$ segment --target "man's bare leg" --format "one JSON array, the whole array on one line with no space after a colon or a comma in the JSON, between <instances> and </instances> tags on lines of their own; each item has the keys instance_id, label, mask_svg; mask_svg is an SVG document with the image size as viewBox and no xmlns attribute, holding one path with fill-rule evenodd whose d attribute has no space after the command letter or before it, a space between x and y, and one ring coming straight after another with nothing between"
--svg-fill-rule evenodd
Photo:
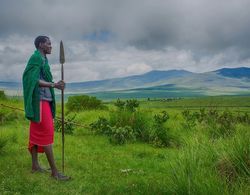
<instances>
[{"instance_id":1,"label":"man's bare leg","mask_svg":"<svg viewBox=\"0 0 250 195\"><path fill-rule=\"evenodd\" d=\"M58 180L67 180L71 179L71 178L60 173L58 171L55 164L53 152L52 145L47 145L49 146L44 146L44 150L46 155L51 168L51 173L52 177L53 177Z\"/></svg>"},{"instance_id":2,"label":"man's bare leg","mask_svg":"<svg viewBox=\"0 0 250 195\"><path fill-rule=\"evenodd\" d=\"M51 169L52 175L53 176L57 175L58 173L58 171L55 164L53 152L52 147L52 145L47 145L49 146L44 146L44 150L48 161Z\"/></svg>"},{"instance_id":3,"label":"man's bare leg","mask_svg":"<svg viewBox=\"0 0 250 195\"><path fill-rule=\"evenodd\" d=\"M33 172L37 171L42 169L41 168L38 161L38 150L37 152L38 148L36 145L32 147L31 150L32 164L32 170Z\"/></svg>"}]
</instances>

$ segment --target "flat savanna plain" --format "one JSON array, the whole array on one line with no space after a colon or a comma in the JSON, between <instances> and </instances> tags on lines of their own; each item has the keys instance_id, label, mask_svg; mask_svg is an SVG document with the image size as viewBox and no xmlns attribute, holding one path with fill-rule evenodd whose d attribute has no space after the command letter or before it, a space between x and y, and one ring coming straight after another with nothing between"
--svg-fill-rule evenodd
<instances>
[{"instance_id":1,"label":"flat savanna plain","mask_svg":"<svg viewBox=\"0 0 250 195\"><path fill-rule=\"evenodd\" d=\"M56 181L50 177L50 173L31 173L31 160L27 148L29 127L29 123L24 117L22 112L1 106L0 141L0 194L250 194L250 187L250 121L250 97L226 96L210 97L175 99L161 99L139 100L138 112L146 113L153 118L164 111L168 114L169 118L163 125L170 137L170 144L166 146L157 144L152 140L146 143L139 139L132 141L128 141L124 144L113 144L107 135L96 134L89 128L89 124L93 123L101 117L109 119L111 113L117 111L114 102L105 102L106 109L98 110L88 110L77 112L74 121L83 126L73 126L73 134L65 136L65 174L70 175L72 180L65 182ZM54 153L59 169L61 169L61 135L59 131L55 133ZM23 109L23 101L12 99L0 100L1 104L17 107ZM43 167L48 168L48 164L44 154L40 154L39 159ZM60 105L58 103L57 116L60 117ZM71 112L66 109L66 113Z\"/></svg>"}]
</instances>

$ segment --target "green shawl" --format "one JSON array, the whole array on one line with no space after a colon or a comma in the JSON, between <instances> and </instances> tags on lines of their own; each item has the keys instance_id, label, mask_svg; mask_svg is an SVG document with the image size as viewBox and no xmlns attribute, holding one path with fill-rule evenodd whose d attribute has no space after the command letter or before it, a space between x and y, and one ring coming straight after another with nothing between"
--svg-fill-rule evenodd
<instances>
[{"instance_id":1,"label":"green shawl","mask_svg":"<svg viewBox=\"0 0 250 195\"><path fill-rule=\"evenodd\" d=\"M23 95L24 99L25 117L30 120L36 122L40 122L40 100L39 85L40 73L43 63L43 57L37 49L32 56L30 58L24 71L22 80L23 82ZM50 73L50 69L47 59L43 67L45 75L45 80L48 82L52 82L53 78L51 72ZM52 97L51 107L52 113L53 118L55 118L55 98L54 89L50 87L50 90Z\"/></svg>"}]
</instances>

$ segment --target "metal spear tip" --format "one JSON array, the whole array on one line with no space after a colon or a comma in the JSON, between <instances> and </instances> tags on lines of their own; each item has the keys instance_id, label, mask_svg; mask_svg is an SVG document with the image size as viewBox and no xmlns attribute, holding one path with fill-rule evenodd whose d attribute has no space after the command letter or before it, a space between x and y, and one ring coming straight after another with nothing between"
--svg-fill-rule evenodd
<instances>
[{"instance_id":1,"label":"metal spear tip","mask_svg":"<svg viewBox=\"0 0 250 195\"><path fill-rule=\"evenodd\" d=\"M65 62L64 49L62 39L60 42L60 63L62 64L66 63Z\"/></svg>"}]
</instances>

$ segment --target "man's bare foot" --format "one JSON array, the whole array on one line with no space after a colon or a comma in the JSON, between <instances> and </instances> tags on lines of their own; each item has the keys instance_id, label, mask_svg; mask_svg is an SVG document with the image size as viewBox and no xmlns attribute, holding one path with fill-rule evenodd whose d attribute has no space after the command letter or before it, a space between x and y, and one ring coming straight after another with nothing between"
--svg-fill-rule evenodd
<instances>
[{"instance_id":1,"label":"man's bare foot","mask_svg":"<svg viewBox=\"0 0 250 195\"><path fill-rule=\"evenodd\" d=\"M38 172L39 173L45 173L49 171L45 169L40 167L35 167L37 168L32 168L31 172L34 173Z\"/></svg>"},{"instance_id":2,"label":"man's bare foot","mask_svg":"<svg viewBox=\"0 0 250 195\"><path fill-rule=\"evenodd\" d=\"M64 174L57 172L59 173L53 174L50 176L57 180L62 181L67 181L71 179L71 177L63 175Z\"/></svg>"}]
</instances>

